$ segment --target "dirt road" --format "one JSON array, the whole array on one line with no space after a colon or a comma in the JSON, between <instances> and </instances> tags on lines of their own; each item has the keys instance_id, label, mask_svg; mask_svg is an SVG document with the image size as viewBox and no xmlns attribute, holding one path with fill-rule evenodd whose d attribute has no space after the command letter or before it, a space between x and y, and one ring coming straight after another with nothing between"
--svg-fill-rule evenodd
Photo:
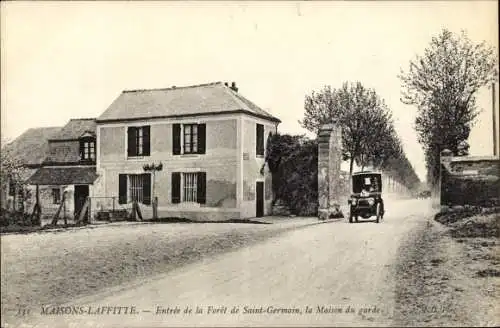
<instances>
[{"instance_id":1,"label":"dirt road","mask_svg":"<svg viewBox=\"0 0 500 328\"><path fill-rule=\"evenodd\" d=\"M300 228L255 245L191 264L139 285L132 285L83 299L76 300L63 307L44 306L29 319L25 320L25 326L50 327L91 327L216 326L378 326L391 324L394 306L395 265L398 246L410 234L426 224L426 220L431 217L431 210L426 201L411 200L388 203L386 217L382 224L370 223L348 224L345 220Z\"/></svg>"}]
</instances>

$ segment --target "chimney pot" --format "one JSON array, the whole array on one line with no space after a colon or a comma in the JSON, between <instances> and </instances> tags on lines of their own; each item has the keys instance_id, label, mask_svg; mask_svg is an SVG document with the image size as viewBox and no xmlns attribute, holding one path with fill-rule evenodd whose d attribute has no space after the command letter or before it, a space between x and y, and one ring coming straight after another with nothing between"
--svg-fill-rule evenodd
<instances>
[{"instance_id":1,"label":"chimney pot","mask_svg":"<svg viewBox=\"0 0 500 328\"><path fill-rule=\"evenodd\" d=\"M238 92L238 87L237 89L236 84L237 83L233 82L231 84L231 89L236 92Z\"/></svg>"}]
</instances>

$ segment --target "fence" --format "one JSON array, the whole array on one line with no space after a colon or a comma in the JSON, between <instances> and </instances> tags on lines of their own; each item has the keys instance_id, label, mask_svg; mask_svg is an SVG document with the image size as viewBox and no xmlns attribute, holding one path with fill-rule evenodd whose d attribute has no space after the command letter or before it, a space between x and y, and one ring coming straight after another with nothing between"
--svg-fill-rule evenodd
<instances>
[{"instance_id":1,"label":"fence","mask_svg":"<svg viewBox=\"0 0 500 328\"><path fill-rule=\"evenodd\" d=\"M118 196L110 197L103 196L101 197L88 197L91 216L92 220L105 221L117 221L131 219L149 219L157 217L157 197L154 197L151 205L146 205L139 203L130 202L126 204L119 204ZM135 203L137 207L133 207Z\"/></svg>"},{"instance_id":2,"label":"fence","mask_svg":"<svg viewBox=\"0 0 500 328\"><path fill-rule=\"evenodd\" d=\"M102 197L87 197L90 201L90 211L92 219L100 221L102 220L109 221L116 221L123 220L127 219L130 213L130 209L126 207L118 202L118 197L108 197L104 196Z\"/></svg>"}]
</instances>

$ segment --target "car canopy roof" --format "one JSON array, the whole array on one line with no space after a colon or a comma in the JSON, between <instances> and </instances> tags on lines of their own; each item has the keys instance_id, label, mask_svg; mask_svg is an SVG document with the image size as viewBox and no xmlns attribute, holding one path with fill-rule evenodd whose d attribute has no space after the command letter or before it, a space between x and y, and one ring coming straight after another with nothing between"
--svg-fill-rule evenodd
<instances>
[{"instance_id":1,"label":"car canopy roof","mask_svg":"<svg viewBox=\"0 0 500 328\"><path fill-rule=\"evenodd\" d=\"M375 172L370 172L366 171L364 172L357 172L352 175L352 187L354 193L360 193L363 189L372 192L382 192L382 184L381 173Z\"/></svg>"}]
</instances>

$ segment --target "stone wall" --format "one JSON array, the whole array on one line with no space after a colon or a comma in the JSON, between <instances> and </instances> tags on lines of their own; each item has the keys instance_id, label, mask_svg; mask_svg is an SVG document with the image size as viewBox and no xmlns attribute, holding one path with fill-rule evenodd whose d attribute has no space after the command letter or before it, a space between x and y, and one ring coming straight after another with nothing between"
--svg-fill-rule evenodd
<instances>
[{"instance_id":1,"label":"stone wall","mask_svg":"<svg viewBox=\"0 0 500 328\"><path fill-rule=\"evenodd\" d=\"M466 205L479 206L496 206L500 205L500 159L497 157L479 157L469 156L457 157L449 156L449 153L445 151L441 158L441 173L440 204L443 206Z\"/></svg>"}]
</instances>

